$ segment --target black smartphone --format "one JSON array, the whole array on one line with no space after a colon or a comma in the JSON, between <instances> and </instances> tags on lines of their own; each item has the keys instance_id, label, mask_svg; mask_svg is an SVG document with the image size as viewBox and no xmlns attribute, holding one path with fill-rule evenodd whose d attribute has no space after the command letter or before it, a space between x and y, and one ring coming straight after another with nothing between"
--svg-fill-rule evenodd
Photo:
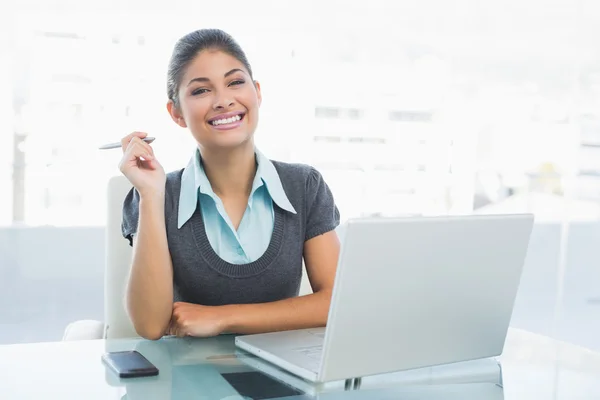
<instances>
[{"instance_id":1,"label":"black smartphone","mask_svg":"<svg viewBox=\"0 0 600 400\"><path fill-rule=\"evenodd\" d=\"M153 364L140 353L134 350L130 351L109 352L102 355L102 361L116 374L121 378L145 377L158 375L159 371Z\"/></svg>"}]
</instances>

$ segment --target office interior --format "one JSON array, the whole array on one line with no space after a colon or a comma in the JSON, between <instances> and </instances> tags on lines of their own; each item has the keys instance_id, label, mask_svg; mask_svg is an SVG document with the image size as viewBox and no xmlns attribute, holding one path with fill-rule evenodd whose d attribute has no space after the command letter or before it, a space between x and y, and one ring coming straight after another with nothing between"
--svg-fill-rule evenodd
<instances>
[{"instance_id":1,"label":"office interior","mask_svg":"<svg viewBox=\"0 0 600 400\"><path fill-rule=\"evenodd\" d=\"M157 137L154 148L166 171L184 168L195 144L188 133L174 124L165 109L165 82L167 62L176 39L195 29L214 26L234 35L248 55L264 95L256 144L270 159L311 164L323 174L339 207L342 223L353 218L533 213L535 219L510 327L600 353L600 169L600 3L594 0L419 1L262 1L210 3L186 0L164 3L58 0L49 2L29 1L8 5L0 15L0 317L0 347L61 342L70 323L83 320L104 321L106 301L105 279L109 182L119 175L120 150L98 151L99 145L116 141L133 130L145 130Z\"/></svg>"}]
</instances>

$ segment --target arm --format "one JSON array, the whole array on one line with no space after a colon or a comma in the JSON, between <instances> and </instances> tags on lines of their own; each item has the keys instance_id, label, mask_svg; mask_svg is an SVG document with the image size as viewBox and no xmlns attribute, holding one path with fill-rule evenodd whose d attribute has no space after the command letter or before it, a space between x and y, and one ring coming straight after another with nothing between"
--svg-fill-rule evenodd
<instances>
[{"instance_id":1,"label":"arm","mask_svg":"<svg viewBox=\"0 0 600 400\"><path fill-rule=\"evenodd\" d=\"M174 328L171 333L180 336L211 336L226 332L248 334L326 326L331 296L340 248L339 240L335 231L331 231L306 241L304 245L304 255L307 274L313 290L312 294L268 303L252 304L236 304L212 307L185 303L175 303L173 310L173 324Z\"/></svg>"},{"instance_id":2,"label":"arm","mask_svg":"<svg viewBox=\"0 0 600 400\"><path fill-rule=\"evenodd\" d=\"M167 244L165 214L165 194L166 176L162 167L155 157L152 147L141 140L148 134L140 132L134 132L122 139L123 156L119 166L121 171L133 185L136 190L131 191L125 201L123 220L127 236L132 237L133 257L126 293L126 309L137 333L146 339L159 339L166 330L172 313L172 264Z\"/></svg>"},{"instance_id":3,"label":"arm","mask_svg":"<svg viewBox=\"0 0 600 400\"><path fill-rule=\"evenodd\" d=\"M167 328L171 316L173 293L172 285L173 279L172 264L167 242L164 212L164 193L156 196L142 197L139 203L139 219L138 232L133 239L133 259L126 294L127 311L138 334L145 338L154 340L162 337Z\"/></svg>"}]
</instances>

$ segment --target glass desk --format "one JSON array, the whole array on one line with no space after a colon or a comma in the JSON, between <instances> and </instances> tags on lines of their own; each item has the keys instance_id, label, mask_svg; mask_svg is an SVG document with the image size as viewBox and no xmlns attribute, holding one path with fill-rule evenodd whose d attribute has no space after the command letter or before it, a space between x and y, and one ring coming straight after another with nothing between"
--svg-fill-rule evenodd
<instances>
[{"instance_id":1,"label":"glass desk","mask_svg":"<svg viewBox=\"0 0 600 400\"><path fill-rule=\"evenodd\" d=\"M345 390L344 382L335 382L320 386L312 385L236 349L233 343L233 335L206 339L187 339L166 338L159 341L132 339L45 343L0 346L0 399L103 399L127 400L178 399L351 399L504 399L600 399L600 354L580 347L523 331L510 329L504 353L500 358L502 386L497 383L499 367L489 360L363 378L359 390ZM119 379L100 362L103 352L136 349L156 365L161 372L158 377Z\"/></svg>"}]
</instances>

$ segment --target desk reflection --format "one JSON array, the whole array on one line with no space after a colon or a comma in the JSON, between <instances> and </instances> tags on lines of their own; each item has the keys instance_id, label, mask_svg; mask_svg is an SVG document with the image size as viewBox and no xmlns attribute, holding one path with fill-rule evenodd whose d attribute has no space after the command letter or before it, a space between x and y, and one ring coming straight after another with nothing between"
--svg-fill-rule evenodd
<instances>
[{"instance_id":1,"label":"desk reflection","mask_svg":"<svg viewBox=\"0 0 600 400\"><path fill-rule=\"evenodd\" d=\"M236 349L232 354L231 337L224 336L215 339L205 346L200 342L193 339L165 339L157 341L139 341L133 347L159 368L159 375L155 377L121 379L109 370L106 370L106 379L110 386L124 388L120 400L168 400L191 399L210 400L313 399L354 399L358 400L367 399L445 400L462 399L504 400L503 391L499 385L484 382L472 383L451 383L452 379L440 379L437 385L431 381L413 380L410 375L395 374L397 379L378 379L374 377L364 379L360 391L344 391L344 382L336 382L325 385L312 384L248 353ZM112 348L109 340L105 351L119 351L122 347Z\"/></svg>"},{"instance_id":2,"label":"desk reflection","mask_svg":"<svg viewBox=\"0 0 600 400\"><path fill-rule=\"evenodd\" d=\"M228 400L271 399L302 395L302 392L248 366L240 362L238 356L231 354L230 339L223 339L222 353L215 355L215 343L205 349L197 344L193 346L191 340L175 340L139 341L134 348L159 368L159 376L152 377L121 379L109 370L106 370L106 380L112 386L125 388L125 393L120 399L125 400L148 400L211 399ZM118 351L108 347L106 351Z\"/></svg>"}]
</instances>

